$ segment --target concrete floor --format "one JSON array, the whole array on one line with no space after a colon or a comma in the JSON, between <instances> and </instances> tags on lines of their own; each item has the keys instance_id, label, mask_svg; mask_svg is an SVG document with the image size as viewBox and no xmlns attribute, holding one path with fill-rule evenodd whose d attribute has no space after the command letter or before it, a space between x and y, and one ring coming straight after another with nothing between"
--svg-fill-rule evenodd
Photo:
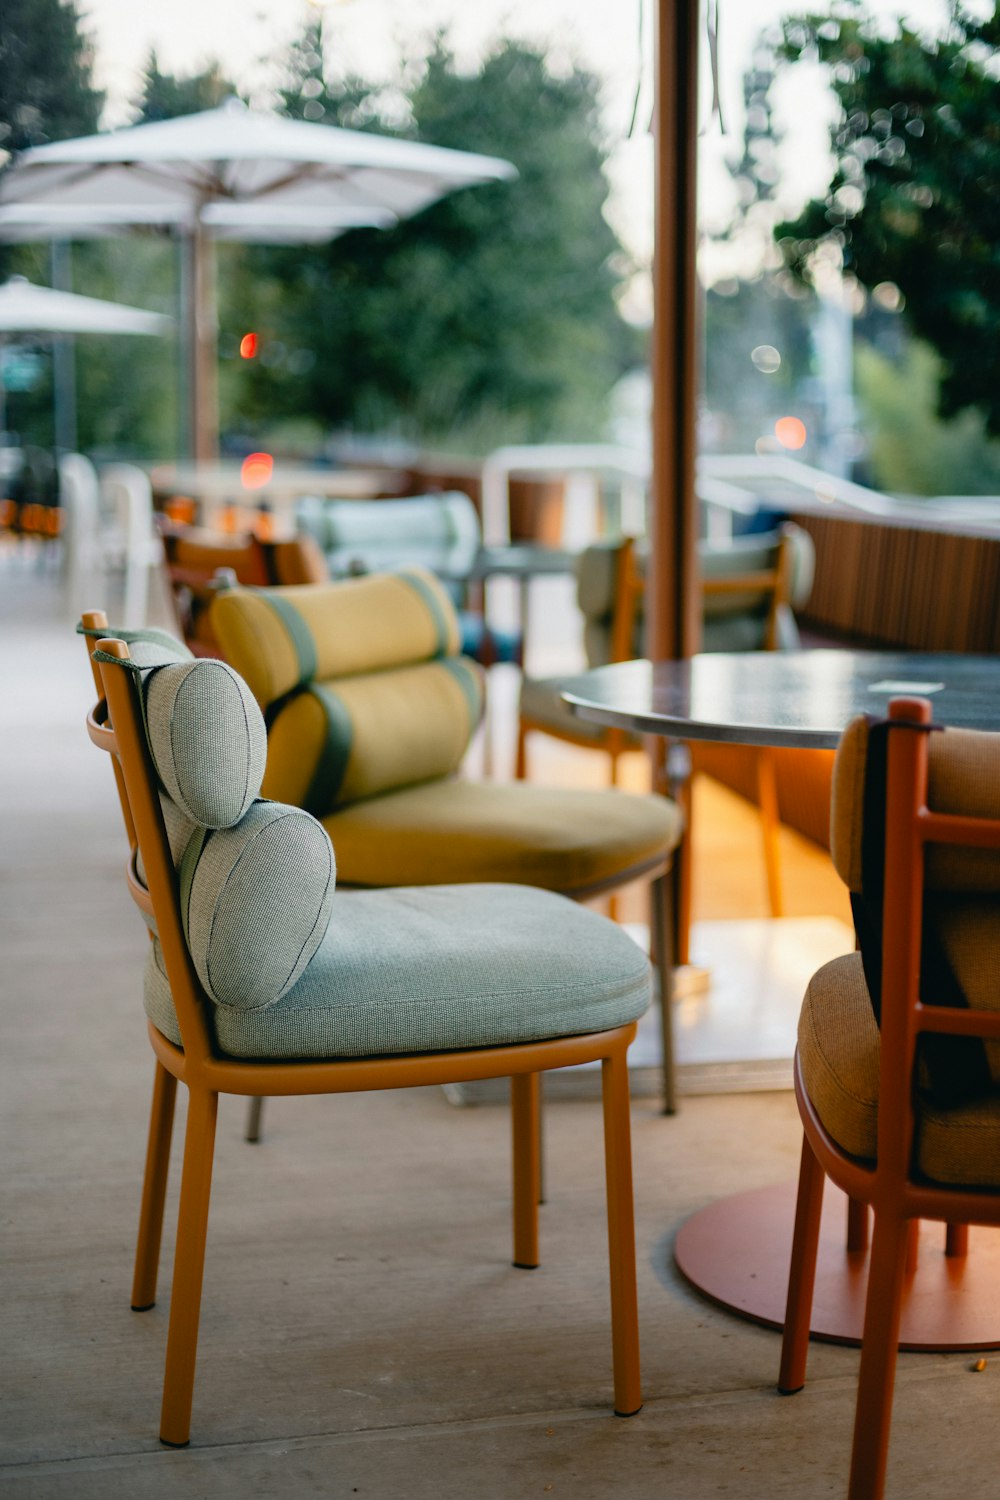
<instances>
[{"instance_id":1,"label":"concrete floor","mask_svg":"<svg viewBox=\"0 0 1000 1500\"><path fill-rule=\"evenodd\" d=\"M822 1497L845 1494L857 1352L816 1344L806 1391L787 1401L774 1394L779 1338L702 1302L671 1269L671 1238L689 1213L728 1192L793 1176L800 1142L794 1103L788 1093L692 1098L672 1120L641 1099L633 1109L645 1409L628 1422L610 1415L610 1352L599 1107L564 1101L547 1111L548 1201L543 1211L543 1267L530 1274L509 1267L507 1118L500 1104L455 1110L438 1091L271 1103L261 1146L241 1141L241 1105L222 1103L191 1449L164 1451L156 1437L176 1196L171 1193L160 1305L144 1315L130 1312L127 1299L152 1065L137 996L146 937L120 880L124 846L109 768L82 731L89 696L85 661L51 577L0 556L4 691L0 698L0 927L4 960L0 1096L3 1149L0 1494L22 1500L348 1496L504 1500L550 1495L578 1500ZM997 1493L994 1432L1000 1359L973 1375L970 1355L900 1357L889 1493L895 1499Z\"/></svg>"}]
</instances>

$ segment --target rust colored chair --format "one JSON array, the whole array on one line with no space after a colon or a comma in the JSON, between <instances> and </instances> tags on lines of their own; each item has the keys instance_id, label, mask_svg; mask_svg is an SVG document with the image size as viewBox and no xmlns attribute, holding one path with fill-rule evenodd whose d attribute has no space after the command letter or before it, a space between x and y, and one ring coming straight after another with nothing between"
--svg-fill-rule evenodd
<instances>
[{"instance_id":1,"label":"rust colored chair","mask_svg":"<svg viewBox=\"0 0 1000 1500\"><path fill-rule=\"evenodd\" d=\"M195 656L217 657L221 654L211 629L209 607L221 581L228 586L235 582L250 586L289 585L324 581L328 576L324 557L310 536L296 536L282 541L265 541L252 534L233 535L159 518L163 543L165 576L180 635Z\"/></svg>"},{"instance_id":2,"label":"rust colored chair","mask_svg":"<svg viewBox=\"0 0 1000 1500\"><path fill-rule=\"evenodd\" d=\"M861 951L826 964L811 980L803 1005L795 1064L795 1087L804 1136L779 1387L787 1395L803 1387L825 1175L857 1205L872 1205L874 1222L851 1466L849 1500L880 1500L884 1487L902 1295L914 1267L920 1219L947 1224L946 1247L959 1275L970 1223L1000 1226L1000 916L1000 736L933 726L928 701L898 699L882 724L857 719L844 734L835 763L831 841L835 865L851 892Z\"/></svg>"},{"instance_id":3,"label":"rust colored chair","mask_svg":"<svg viewBox=\"0 0 1000 1500\"><path fill-rule=\"evenodd\" d=\"M87 720L90 738L114 757L130 836L127 887L152 932L142 995L156 1067L132 1297L137 1312L154 1306L176 1086L181 1081L189 1094L160 1436L170 1446L189 1442L218 1095L302 1095L352 1092L507 1076L512 1077L515 1266L538 1265L538 1075L546 1069L600 1060L603 1078L615 1411L630 1416L640 1404L626 1050L649 999L649 963L631 940L606 919L552 893L505 885L335 892L335 856L324 827L304 811L257 797L267 749L264 722L244 682L224 662L172 657L163 637L133 643L102 638L93 654L105 694Z\"/></svg>"}]
</instances>

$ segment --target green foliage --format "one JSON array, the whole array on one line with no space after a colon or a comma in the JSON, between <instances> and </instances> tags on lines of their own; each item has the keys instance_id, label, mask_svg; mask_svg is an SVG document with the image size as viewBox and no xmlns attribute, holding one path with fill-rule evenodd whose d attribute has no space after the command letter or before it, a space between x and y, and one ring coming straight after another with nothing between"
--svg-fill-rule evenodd
<instances>
[{"instance_id":1,"label":"green foliage","mask_svg":"<svg viewBox=\"0 0 1000 1500\"><path fill-rule=\"evenodd\" d=\"M831 135L836 169L824 197L811 202L797 219L776 229L787 263L797 277L807 280L817 245L832 244L841 250L845 268L869 288L891 281L905 294L908 326L937 352L941 363L940 406L944 415L981 407L989 432L1000 435L1000 342L995 335L1000 313L1000 194L996 191L1000 170L1000 11L978 21L956 0L946 36L930 41L903 25L886 35L859 3L843 3L833 11L785 20L780 54L789 62L811 53L828 65L842 114Z\"/></svg>"},{"instance_id":2,"label":"green foliage","mask_svg":"<svg viewBox=\"0 0 1000 1500\"><path fill-rule=\"evenodd\" d=\"M392 231L353 231L325 247L251 253L246 280L228 290L243 303L227 315L226 325L235 335L252 326L289 350L289 362L248 368L239 404L258 423L286 414L313 414L327 425L358 431L386 432L467 449L505 440L591 437L602 430L609 387L638 354L636 335L620 319L614 299L621 248L601 212L607 195L599 128L597 82L578 68L555 76L541 52L509 39L496 44L475 75L462 74L441 35L419 71L386 87L354 78L337 85L322 77L316 32L307 32L293 54L285 106L291 114L356 128L390 131L436 144L507 158L518 167L518 180L460 190ZM263 282L278 280L283 296L272 297ZM263 308L272 320L266 327L256 313Z\"/></svg>"},{"instance_id":3,"label":"green foliage","mask_svg":"<svg viewBox=\"0 0 1000 1500\"><path fill-rule=\"evenodd\" d=\"M137 123L150 122L169 119L214 108L236 93L235 87L225 78L218 63L213 61L200 73L184 77L165 73L160 70L155 49L149 55L144 75Z\"/></svg>"},{"instance_id":4,"label":"green foliage","mask_svg":"<svg viewBox=\"0 0 1000 1500\"><path fill-rule=\"evenodd\" d=\"M80 17L74 0L4 0L0 10L0 151L16 151L51 140L67 139L96 131L104 95L92 86L93 51L90 42L80 29Z\"/></svg>"},{"instance_id":5,"label":"green foliage","mask_svg":"<svg viewBox=\"0 0 1000 1500\"><path fill-rule=\"evenodd\" d=\"M872 479L875 486L891 493L913 495L958 494L997 494L1000 490L1000 443L988 441L980 412L966 411L949 421L942 421L936 413L941 361L926 344L910 342L901 361L891 360L866 343L857 346L855 377L864 414Z\"/></svg>"}]
</instances>

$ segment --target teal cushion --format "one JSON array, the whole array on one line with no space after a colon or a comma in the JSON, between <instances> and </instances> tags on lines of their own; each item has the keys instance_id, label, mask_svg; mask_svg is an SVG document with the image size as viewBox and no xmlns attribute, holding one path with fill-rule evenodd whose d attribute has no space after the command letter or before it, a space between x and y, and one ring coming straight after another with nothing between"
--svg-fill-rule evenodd
<instances>
[{"instance_id":1,"label":"teal cushion","mask_svg":"<svg viewBox=\"0 0 1000 1500\"><path fill-rule=\"evenodd\" d=\"M329 925L335 886L335 864L332 846L323 826L301 809L259 800L235 827L213 830L195 829L181 858L179 879L182 921L195 968L205 990L213 999L227 1006L252 1009L273 1004L293 986L309 964Z\"/></svg>"},{"instance_id":2,"label":"teal cushion","mask_svg":"<svg viewBox=\"0 0 1000 1500\"><path fill-rule=\"evenodd\" d=\"M260 792L267 752L266 730L261 712L243 680L227 664L206 658L157 667L144 678L144 708L148 741L155 767L164 791L188 818L206 827L223 828L238 823Z\"/></svg>"},{"instance_id":3,"label":"teal cushion","mask_svg":"<svg viewBox=\"0 0 1000 1500\"><path fill-rule=\"evenodd\" d=\"M646 954L613 922L556 894L520 886L478 885L417 887L380 891L340 891L337 916L301 978L276 1004L256 1011L225 1004L214 1006L211 1018L218 1047L229 1055L250 1059L383 1056L511 1044L612 1028L638 1018L649 1007L650 971ZM150 1019L165 1034L178 1041L177 1025L157 943L146 969L145 1006Z\"/></svg>"}]
</instances>

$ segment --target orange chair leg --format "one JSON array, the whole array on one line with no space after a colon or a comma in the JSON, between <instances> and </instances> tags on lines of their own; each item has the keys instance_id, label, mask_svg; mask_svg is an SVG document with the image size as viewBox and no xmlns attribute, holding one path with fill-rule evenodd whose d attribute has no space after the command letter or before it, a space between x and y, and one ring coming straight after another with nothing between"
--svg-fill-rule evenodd
<instances>
[{"instance_id":1,"label":"orange chair leg","mask_svg":"<svg viewBox=\"0 0 1000 1500\"><path fill-rule=\"evenodd\" d=\"M172 1446L185 1446L189 1441L199 1319L218 1104L218 1095L199 1089L190 1090L168 1335L160 1434L161 1441Z\"/></svg>"},{"instance_id":2,"label":"orange chair leg","mask_svg":"<svg viewBox=\"0 0 1000 1500\"><path fill-rule=\"evenodd\" d=\"M848 1500L883 1500L897 1353L902 1294L910 1235L908 1222L876 1211L864 1326Z\"/></svg>"},{"instance_id":3,"label":"orange chair leg","mask_svg":"<svg viewBox=\"0 0 1000 1500\"><path fill-rule=\"evenodd\" d=\"M946 1229L946 1246L945 1253L947 1257L964 1258L968 1253L968 1239L969 1235L968 1224L947 1224Z\"/></svg>"},{"instance_id":4,"label":"orange chair leg","mask_svg":"<svg viewBox=\"0 0 1000 1500\"><path fill-rule=\"evenodd\" d=\"M157 1061L155 1065L154 1080L131 1300L132 1309L136 1311L148 1310L155 1304L157 1277L177 1084L177 1080Z\"/></svg>"},{"instance_id":5,"label":"orange chair leg","mask_svg":"<svg viewBox=\"0 0 1000 1500\"><path fill-rule=\"evenodd\" d=\"M533 1269L539 1265L538 1222L538 1207L540 1196L540 1119L538 1074L518 1074L511 1077L511 1104L513 1159L513 1265L518 1268Z\"/></svg>"},{"instance_id":6,"label":"orange chair leg","mask_svg":"<svg viewBox=\"0 0 1000 1500\"><path fill-rule=\"evenodd\" d=\"M861 1200L847 1198L847 1241L846 1246L848 1253L868 1251L870 1239L870 1217L868 1204Z\"/></svg>"},{"instance_id":7,"label":"orange chair leg","mask_svg":"<svg viewBox=\"0 0 1000 1500\"><path fill-rule=\"evenodd\" d=\"M631 1416L640 1410L642 1404L640 1366L630 1128L630 1100L626 1052L620 1049L602 1061L602 1077L610 1272L614 1382L614 1404L616 1415Z\"/></svg>"},{"instance_id":8,"label":"orange chair leg","mask_svg":"<svg viewBox=\"0 0 1000 1500\"><path fill-rule=\"evenodd\" d=\"M779 832L780 827L775 760L771 750L765 747L757 751L757 778L766 879L770 914L772 918L780 917L783 913L780 865Z\"/></svg>"},{"instance_id":9,"label":"orange chair leg","mask_svg":"<svg viewBox=\"0 0 1000 1500\"><path fill-rule=\"evenodd\" d=\"M824 1173L807 1140L803 1138L789 1280L778 1387L782 1394L789 1395L799 1391L805 1383L810 1324L823 1199Z\"/></svg>"},{"instance_id":10,"label":"orange chair leg","mask_svg":"<svg viewBox=\"0 0 1000 1500\"><path fill-rule=\"evenodd\" d=\"M663 1113L670 1115L677 1111L677 1096L673 1016L672 1008L674 980L673 954L672 950L674 885L669 872L651 883L650 891L651 909L651 949L657 977L661 1025Z\"/></svg>"},{"instance_id":11,"label":"orange chair leg","mask_svg":"<svg viewBox=\"0 0 1000 1500\"><path fill-rule=\"evenodd\" d=\"M244 1140L249 1143L259 1143L262 1131L262 1120L264 1101L262 1096L254 1096L248 1100L244 1133Z\"/></svg>"},{"instance_id":12,"label":"orange chair leg","mask_svg":"<svg viewBox=\"0 0 1000 1500\"><path fill-rule=\"evenodd\" d=\"M518 781L527 779L526 740L526 733L523 727L519 726L516 749L515 776Z\"/></svg>"}]
</instances>

